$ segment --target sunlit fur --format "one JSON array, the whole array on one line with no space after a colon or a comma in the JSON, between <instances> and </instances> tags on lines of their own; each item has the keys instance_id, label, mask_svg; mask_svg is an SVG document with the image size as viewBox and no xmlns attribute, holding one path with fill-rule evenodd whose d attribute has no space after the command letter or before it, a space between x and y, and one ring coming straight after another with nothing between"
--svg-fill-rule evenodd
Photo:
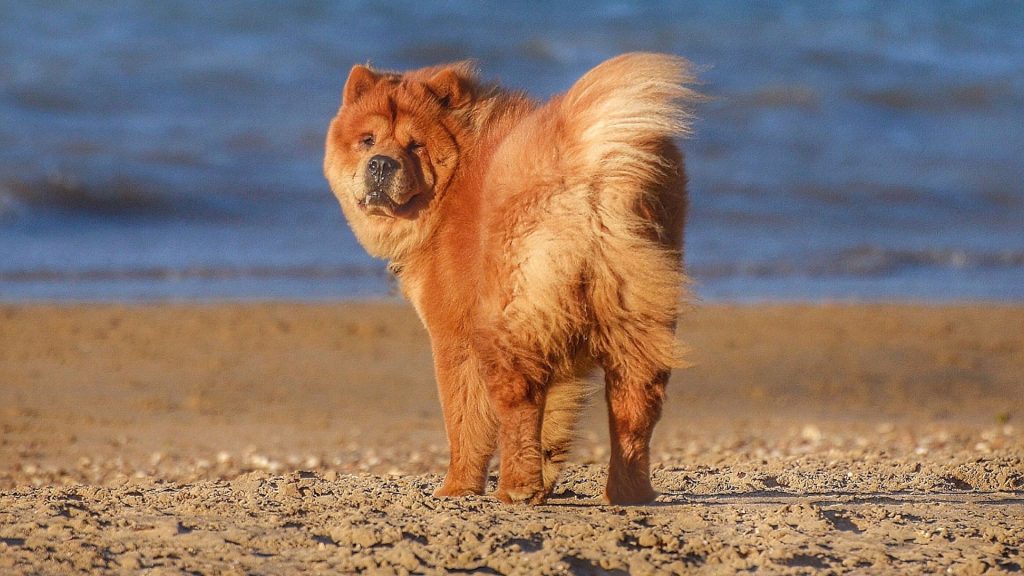
<instances>
[{"instance_id":1,"label":"sunlit fur","mask_svg":"<svg viewBox=\"0 0 1024 576\"><path fill-rule=\"evenodd\" d=\"M682 265L682 233L686 209L686 182L682 156L673 139L688 134L692 105L701 98L686 86L694 81L687 61L667 55L633 53L610 59L587 73L566 93L543 104L478 80L471 66L460 63L398 74L355 66L346 84L342 106L328 131L324 171L354 232L369 254L389 260L403 290L429 331L451 452L450 466L438 496L481 494L485 489L488 463L497 447L501 454L497 497L507 502L542 503L553 488L586 395L580 377L595 365L604 368L612 444L606 499L616 503L643 503L656 497L649 479L649 440L660 412L670 368L681 365L681 352L673 331L687 282ZM376 153L397 157L403 172L396 194L401 202L393 215L368 214L358 203L366 195L364 176L368 159ZM372 131L375 140L369 148L359 137ZM411 150L410 139L425 145Z\"/></svg>"}]
</instances>

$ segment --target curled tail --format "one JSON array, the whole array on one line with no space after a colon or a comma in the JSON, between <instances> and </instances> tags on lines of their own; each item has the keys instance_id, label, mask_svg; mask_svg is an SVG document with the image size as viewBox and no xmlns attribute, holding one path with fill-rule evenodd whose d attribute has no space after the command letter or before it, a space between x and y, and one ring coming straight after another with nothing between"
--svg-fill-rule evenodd
<instances>
[{"instance_id":1,"label":"curled tail","mask_svg":"<svg viewBox=\"0 0 1024 576\"><path fill-rule=\"evenodd\" d=\"M572 86L561 101L561 111L571 138L586 165L579 168L599 168L604 175L646 180L656 176L651 169L663 165L663 156L657 148L656 143L690 135L693 117L693 106L704 98L686 85L696 83L692 64L681 57L651 53L628 53L606 61L591 70Z\"/></svg>"},{"instance_id":2,"label":"curled tail","mask_svg":"<svg viewBox=\"0 0 1024 576\"><path fill-rule=\"evenodd\" d=\"M674 337L674 326L687 281L681 262L682 232L686 206L686 180L682 157L673 139L691 134L694 106L705 98L687 86L695 82L691 64L683 58L660 54L634 53L607 60L583 76L560 101L566 162L571 164L570 171L584 182L594 209L595 256L588 265L588 287L595 326L590 343L607 370L651 377L669 368L684 365L683 351Z\"/></svg>"}]
</instances>

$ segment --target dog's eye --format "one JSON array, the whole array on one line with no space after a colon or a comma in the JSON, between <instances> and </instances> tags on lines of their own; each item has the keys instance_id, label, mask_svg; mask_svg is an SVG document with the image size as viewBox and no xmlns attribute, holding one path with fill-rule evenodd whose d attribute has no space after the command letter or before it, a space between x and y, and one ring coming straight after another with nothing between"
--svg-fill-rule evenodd
<instances>
[{"instance_id":1,"label":"dog's eye","mask_svg":"<svg viewBox=\"0 0 1024 576\"><path fill-rule=\"evenodd\" d=\"M366 134L361 137L359 141L360 145L367 148L372 147L375 143L375 138L373 134Z\"/></svg>"},{"instance_id":2,"label":"dog's eye","mask_svg":"<svg viewBox=\"0 0 1024 576\"><path fill-rule=\"evenodd\" d=\"M415 140L411 140L407 147L409 151L415 153L424 151L424 144Z\"/></svg>"}]
</instances>

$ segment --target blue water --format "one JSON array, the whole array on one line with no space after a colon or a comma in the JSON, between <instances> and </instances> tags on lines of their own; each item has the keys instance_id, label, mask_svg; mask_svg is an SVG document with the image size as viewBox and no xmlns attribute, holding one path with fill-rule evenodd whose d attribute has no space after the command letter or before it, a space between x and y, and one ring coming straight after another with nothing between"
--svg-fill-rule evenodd
<instances>
[{"instance_id":1,"label":"blue water","mask_svg":"<svg viewBox=\"0 0 1024 576\"><path fill-rule=\"evenodd\" d=\"M587 2L575 6L554 3L398 2L0 2L0 300L63 300L375 297L393 293L382 264L367 258L351 236L320 173L323 134L351 64L366 61L395 70L475 57L484 75L544 97L566 89L583 72L607 57L629 50L655 50L685 55L702 67L703 90L716 99L702 108L695 138L687 142L693 208L687 233L688 261L698 295L709 300L818 299L1023 300L1024 292L1024 2L797 2Z\"/></svg>"}]
</instances>

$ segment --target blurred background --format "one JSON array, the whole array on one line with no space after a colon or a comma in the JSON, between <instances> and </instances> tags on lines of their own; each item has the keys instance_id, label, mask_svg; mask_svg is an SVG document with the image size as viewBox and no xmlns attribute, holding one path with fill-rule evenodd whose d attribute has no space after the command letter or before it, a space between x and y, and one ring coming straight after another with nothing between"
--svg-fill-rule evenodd
<instances>
[{"instance_id":1,"label":"blurred background","mask_svg":"<svg viewBox=\"0 0 1024 576\"><path fill-rule=\"evenodd\" d=\"M688 263L704 300L892 299L933 301L1024 298L1024 2L911 1L905 2L626 2L598 0L579 5L542 2L190 2L0 2L0 300L317 299L381 297L393 294L382 263L367 258L350 233L321 174L323 136L351 64L367 62L397 70L465 58L477 59L483 75L543 98L564 90L590 67L623 51L654 50L687 56L702 68L703 91L716 98L701 109L695 137L686 143L693 208L687 233Z\"/></svg>"}]
</instances>

